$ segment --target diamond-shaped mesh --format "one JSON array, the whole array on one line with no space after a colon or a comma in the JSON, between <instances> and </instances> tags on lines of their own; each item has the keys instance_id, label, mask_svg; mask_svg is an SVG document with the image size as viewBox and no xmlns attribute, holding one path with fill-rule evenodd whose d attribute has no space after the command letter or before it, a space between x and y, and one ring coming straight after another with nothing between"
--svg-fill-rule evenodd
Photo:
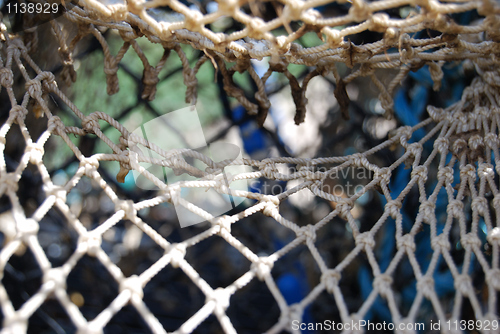
<instances>
[{"instance_id":1,"label":"diamond-shaped mesh","mask_svg":"<svg viewBox=\"0 0 500 334\"><path fill-rule=\"evenodd\" d=\"M53 73L39 68L35 56L30 56L44 41L34 27L20 35L10 34L2 22L0 82L10 114L0 129L0 194L10 209L1 215L4 244L0 253L0 299L4 333L27 332L28 322L51 297L58 301L79 333L101 333L130 304L152 332L194 333L207 320L210 329L232 333L238 330L230 315L233 304L246 289L254 289L277 308L277 318L265 329L270 333L297 331L296 324L304 320L318 299L334 305L340 322L347 324L364 319L374 308L383 304L398 332L417 332L405 325L431 319L440 320L442 332L446 323L455 324L464 318L464 303L470 308L470 317L493 328L498 319L500 208L499 178L500 76L498 69L499 5L491 1L355 1L344 3L348 13L325 17L316 9L332 1L281 1L275 4L275 17L266 17L265 2L219 1L217 10L203 14L178 1L133 1L109 3L83 0L62 15L68 22L50 21L62 59L62 80L58 83ZM380 100L389 117L392 112L392 92L408 73L428 63L435 90L441 85L443 63L463 60L478 72L458 102L445 109L427 106L429 117L417 125L400 127L389 139L362 153L311 159L287 157L256 160L245 158L217 163L193 150L167 152L132 133L105 112L82 113L58 86L75 80L73 53L79 41L91 33L104 50L104 65L109 95L118 92L118 64L131 46L144 64L142 99L151 100L155 97L159 74L172 50L181 58L187 102L196 103L196 74L202 64L208 61L220 72L225 90L263 124L270 108L264 85L273 72L283 72L289 81L297 112L294 121L301 124L306 116L305 88L314 76L332 74L336 84L335 96L344 112L349 104L345 86L357 77L369 75L381 92ZM117 296L91 319L86 318L81 303L87 292L68 291L68 277L90 256L101 264L93 280L108 276L118 288ZM246 197L250 204L243 211L215 217L181 197L182 188L210 187L222 194ZM147 298L148 285L169 285L171 281L154 282L161 274L176 282L175 289L162 290L166 299L188 300L200 292L205 300L198 308L180 303L179 326L172 328L149 306L155 303ZM11 277L15 272L10 262L28 247L42 273L40 290L13 303ZM299 254L307 259L310 288L299 301L290 303L284 295L274 269ZM128 236L116 236L117 225L134 224L136 233L147 235L152 251L146 255L152 264L145 267L112 258L110 250ZM280 206L297 191L306 191L332 205L326 214L314 223L305 224L285 218ZM166 212L168 203L183 207L210 222L177 236L165 227L146 222L143 210ZM101 166L111 160L121 165L116 179L122 181L132 169L140 172L160 189L149 193L149 198L125 198ZM203 247L216 247L241 274L225 286L215 286L216 277L206 278L196 269L206 253ZM44 162L50 138L59 137L76 158L73 175L62 183ZM79 215L80 210L72 204L71 194L84 178L106 198L107 207L98 209L103 221ZM167 184L142 168L141 162L193 171L187 157L204 162L206 169L197 169L200 180ZM64 263L51 263L49 253L61 250L42 239L43 221L50 215L70 230ZM329 176L358 168L369 171L369 179L356 193L341 196L327 188ZM230 190L226 185L239 179L296 182L297 186L273 195L241 190ZM353 277L351 265L363 261L362 271L372 278L370 291L359 292L367 296L359 305L351 302L345 277ZM384 204L369 226L360 227L354 208L364 194L377 192ZM276 250L249 239L270 240L266 230L246 225L254 217L263 223L276 224L291 237ZM135 39L143 35L166 49L157 66L151 66ZM342 254L328 254L323 237L342 223L351 233L343 237ZM112 153L84 154L73 138L92 138L106 145ZM248 71L257 89L251 100L233 81L234 73ZM36 177L38 203L27 203L19 194L19 187ZM54 96L76 116L76 125L51 111L49 96ZM119 33L124 42L117 55L112 57L104 33L107 28ZM208 27L226 16L244 27L230 32L214 32ZM474 25L455 24L453 14L476 10L480 18ZM397 168L407 166L410 180L396 192L391 186ZM372 157L386 148L403 153L388 165L381 165ZM348 38L369 30L379 34L375 42L356 45ZM323 39L319 46L305 47L297 44L301 36L312 31ZM205 53L191 66L180 44L188 44ZM396 244L390 260L382 263L376 247L389 242ZM313 67L305 77L297 79L286 68L290 63ZM269 69L260 77L249 60L270 57ZM231 176L228 181L221 171L226 166L249 166L252 171ZM405 294L402 280L415 280L415 293L404 306ZM450 276L454 291L443 298L442 275ZM399 69L386 86L374 73ZM131 149L138 143L155 151L161 160ZM18 163L8 162L5 151L21 147ZM341 61L354 69L343 79L335 66ZM403 7L411 11L405 18L393 18L387 13ZM161 18L161 6L167 14L182 13L177 23ZM111 126L121 134L118 140L111 140L104 132ZM28 123L29 119L48 120L42 131ZM9 140L9 133L18 126L22 135L17 141ZM415 33L429 29L435 37L417 38ZM180 281L189 286L180 297L175 295ZM70 37L65 29L77 25L78 30ZM415 205L411 218L402 207ZM293 22L300 22L300 29L292 31ZM292 168L294 173L284 173L281 167Z\"/></svg>"}]
</instances>

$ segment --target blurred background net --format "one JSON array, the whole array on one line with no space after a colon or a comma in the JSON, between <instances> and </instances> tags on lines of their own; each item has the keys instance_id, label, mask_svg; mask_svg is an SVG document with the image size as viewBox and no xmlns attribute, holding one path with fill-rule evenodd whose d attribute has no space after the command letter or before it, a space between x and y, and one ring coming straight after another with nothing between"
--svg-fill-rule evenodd
<instances>
[{"instance_id":1,"label":"blurred background net","mask_svg":"<svg viewBox=\"0 0 500 334\"><path fill-rule=\"evenodd\" d=\"M456 328L465 320L467 332L498 332L499 248L500 243L498 173L500 6L494 1L234 1L82 1L49 3L52 12L41 15L31 2L2 2L0 65L0 146L1 314L4 333L227 332L297 332L294 321L312 324L328 320L347 324L361 319L395 324L425 323L425 329L403 326L395 332L428 332L430 320ZM133 130L172 111L195 105L208 145L228 141L242 148L242 158L213 161L194 150L164 150L161 142L150 143ZM243 201L220 217L187 202L185 189L209 189ZM197 180L172 183L145 168L145 163L171 174L196 174ZM175 211L179 205L202 217L203 223L182 228ZM178 124L165 124L164 141L190 141ZM133 170L155 185L149 189L137 186ZM244 166L239 174L222 174L224 168ZM243 179L249 187L240 191L230 187Z\"/></svg>"}]
</instances>

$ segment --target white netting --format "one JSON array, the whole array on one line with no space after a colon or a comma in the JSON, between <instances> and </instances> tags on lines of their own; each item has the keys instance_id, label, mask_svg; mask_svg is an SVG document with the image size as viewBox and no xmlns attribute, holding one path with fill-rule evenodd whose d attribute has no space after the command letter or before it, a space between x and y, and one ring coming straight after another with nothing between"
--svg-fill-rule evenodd
<instances>
[{"instance_id":1,"label":"white netting","mask_svg":"<svg viewBox=\"0 0 500 334\"><path fill-rule=\"evenodd\" d=\"M93 34L104 48L108 94L118 90L117 71L119 61L131 45L144 63L144 98L154 99L158 75L169 53L154 67L150 65L135 40L140 34L177 52L182 60L188 102L196 102L196 73L203 62L212 62L224 76L224 88L263 123L269 107L264 85L273 71L286 73L297 109L296 123L303 122L305 115L305 88L311 77L333 73L337 84L336 95L340 105L347 109L345 84L360 76L370 76L382 92L381 101L386 110L392 110L391 93L409 71L429 62L436 90L442 78L441 67L445 61L465 60L474 66L478 75L464 91L460 101L445 109L428 107L429 118L416 126L399 128L390 139L365 152L346 156L309 159L296 158L240 159L216 163L195 151L166 151L131 133L108 114L101 112L82 113L58 87L54 75L39 68L28 52L43 44L35 29L26 30L24 43L2 24L0 82L9 99L9 116L0 129L0 194L7 198L11 206L10 217L3 217L3 231L6 242L0 253L0 272L4 278L6 265L21 248L28 247L42 273L40 289L24 301L20 307L14 307L4 283L0 284L0 300L3 317L3 333L27 332L29 318L52 296L58 301L79 333L100 333L120 310L130 303L153 332L166 332L165 328L143 300L144 288L161 271L179 267L205 298L204 304L176 330L177 334L192 332L212 314L216 317L224 332L232 333L237 330L228 315L233 297L253 280L263 281L279 307L280 318L267 332L294 331L293 322L302 320L306 308L325 291L332 296L343 324L363 319L380 296L385 301L395 326L430 318L440 320L442 324L462 320L462 304L469 302L475 319L484 322L498 320L500 221L500 195L498 187L500 107L498 60L498 6L489 1L438 2L434 1L353 1L347 15L325 18L312 9L330 1L281 1L279 16L266 22L258 17L257 3L250 3L248 11L242 10L243 2L220 2L217 11L204 15L176 1L129 2L110 5L81 0L78 7L64 13L65 18L78 24L77 34L69 39L57 21L50 22L60 45L59 52L63 60L63 79L75 81L72 54L78 42L87 34ZM97 258L120 287L114 300L92 320L86 319L67 290L68 277L85 255ZM102 247L103 234L124 220L130 221L157 244L165 254L137 275L126 276ZM185 257L190 249L210 238L221 238L250 262L243 275L227 286L211 286ZM289 305L277 285L271 269L286 256L300 246L306 247L320 273L319 278L300 302ZM138 211L159 206L165 203L180 205L210 222L209 227L180 242L171 243L141 218ZM263 256L232 235L232 229L260 212L294 233L294 239L273 253ZM77 244L65 264L53 267L38 239L39 224L52 208L57 208L77 236ZM92 229L85 226L68 206L68 196L83 178L93 179L113 204L113 214ZM256 200L240 213L216 217L181 198L181 189L192 188L214 188L217 192ZM136 201L119 197L97 169L107 161L119 162L121 170L116 179L122 180L130 170L137 170L159 188L149 199ZM317 222L303 226L283 217L279 205L298 191L307 191L334 204L334 209ZM365 255L373 276L373 290L358 308L346 304L341 283L349 265ZM78 159L79 166L70 180L62 185L55 185L44 160L47 140L59 136ZM337 219L346 222L351 229L353 245L338 263L328 263L316 245L317 238ZM362 168L371 172L369 182L352 196L339 196L324 189L328 176L351 168ZM361 231L352 213L357 201L364 193L380 191L386 202L382 213L368 230ZM20 180L33 165L41 177L45 195L40 205L29 211L17 194ZM247 191L227 189L228 182L254 179L286 181L297 180L297 186L273 196ZM400 292L392 286L397 280L398 267L405 260L416 281L416 295L407 311L401 311ZM383 271L374 252L383 229L392 218L395 222L396 253ZM200 180L167 184L140 166L141 162L188 171ZM13 126L19 127L24 143L21 159L14 170L8 170L4 156L11 143L6 139ZM74 134L79 137L95 135L114 152L85 156L71 138ZM51 94L56 96L79 118L80 126L68 126L48 108L47 98ZM434 280L444 265L449 271L456 291L449 302L441 302ZM232 76L236 71L249 71L258 88L253 102L232 84ZM228 34L214 33L205 27L226 15L243 24L245 28ZM389 186L395 170L403 164L412 169L409 182L398 195L392 195ZM432 251L428 265L423 269L417 258L417 238L427 227ZM404 229L402 207L413 188L418 196L418 209L409 229ZM389 147L401 147L403 154L389 166L379 166L370 159L378 152ZM116 29L125 41L117 56L112 57L103 34L104 27ZM344 38L367 30L384 33L379 41L356 46ZM292 43L309 30L326 36L325 44L307 48ZM29 112L48 118L47 128L34 138L25 122ZM166 6L183 15L182 21L171 23L154 19L152 8ZM448 14L474 10L483 18L474 25L459 26ZM186 43L206 52L192 70L178 43ZM289 63L316 66L301 84L286 69ZM249 59L271 56L269 71L260 78L250 64ZM377 68L398 68L399 72L387 87L374 75ZM380 12L411 5L417 10L403 19L392 19ZM221 172L225 166L251 166L252 172L226 177ZM300 21L302 29L278 37L270 33L281 27L287 28L291 21ZM336 61L355 67L347 77L341 78L336 68ZM108 125L120 132L120 141L114 142L103 133L103 127ZM409 34L426 29L441 32L437 37L413 38ZM444 188L445 219L437 214L436 199ZM132 148L139 143L163 157L157 160ZM482 222L491 254L485 253L480 235ZM187 157L202 161L207 169L195 169ZM463 250L458 260L451 240L459 241ZM422 311L428 303L433 317L422 316ZM293 167L294 173L283 173L281 166ZM475 278L483 282L481 291L476 291ZM237 61L229 70L225 61ZM23 87L27 89L21 95L15 87ZM430 143L430 154L423 148ZM479 264L473 271L473 260ZM425 135L416 134L424 128Z\"/></svg>"}]
</instances>

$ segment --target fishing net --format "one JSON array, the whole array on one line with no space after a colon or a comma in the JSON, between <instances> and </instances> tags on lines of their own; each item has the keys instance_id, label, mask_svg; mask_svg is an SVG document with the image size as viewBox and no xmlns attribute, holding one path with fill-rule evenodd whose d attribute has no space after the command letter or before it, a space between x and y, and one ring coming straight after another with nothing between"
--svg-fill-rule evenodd
<instances>
[{"instance_id":1,"label":"fishing net","mask_svg":"<svg viewBox=\"0 0 500 334\"><path fill-rule=\"evenodd\" d=\"M113 332L133 313L153 332L300 332L308 329L299 325L335 320L345 332L365 332L367 327L347 326L368 319L391 322L388 331L413 333L431 330L430 322L439 323L441 332L498 332L498 312L500 227L496 210L500 210L499 175L500 79L499 66L500 8L495 1L434 1L398 0L337 2L324 0L261 2L257 1L183 2L174 0L80 1L73 3L61 2L50 16L27 12L2 22L0 76L2 108L7 114L0 131L0 191L3 211L0 223L4 242L0 253L2 333L37 332L42 320L53 330L71 328L79 333ZM389 138L360 153L323 157L283 157L216 159L195 149L166 149L120 124L109 112L79 109L68 97L68 87L77 80L74 64L91 47L102 49L108 95L119 92L118 70L126 53L135 52L143 65L140 98L148 103L162 94L160 74L172 52L179 56L187 104L197 104L198 74L203 65L212 66L222 90L247 110L240 123L254 119L261 126L268 122L271 105L269 80L277 73L288 82L297 125L308 121L306 90L319 76L329 81L345 123L350 116L349 84L366 76L380 92L379 101L387 119L395 116L394 92L407 76L426 67L433 90L440 90L448 63L475 74L456 102L446 108L426 106L428 117L415 118L389 133ZM243 204L223 215L215 215L186 199L184 190L198 188L240 199ZM328 204L328 210L312 221L283 210L291 197L304 193ZM114 255L126 242L119 232L132 226L145 253L120 261ZM204 223L172 233L172 206L198 216ZM361 170L368 176L351 193L337 192L331 180ZM307 291L288 298L285 277L290 271L307 276ZM73 168L63 183L55 170L68 169L69 164L56 165L51 150L71 149ZM90 207L98 218L90 219L74 208L74 194L87 186ZM134 172L153 186L140 194L119 187ZM285 185L276 194L232 186L240 181ZM170 183L150 170L151 166L174 170L176 174L190 174L194 179ZM154 65L138 41L142 36L165 50ZM366 209L368 218L359 219L360 204L367 194L378 200L379 209ZM250 93L238 84L237 75L247 73L253 89ZM58 262L52 259L56 244L66 248L67 256ZM87 291L79 291L74 282L88 280L95 279ZM90 140L100 143L101 152L95 153L84 145ZM84 307L99 299L104 307L90 311ZM200 263L207 263L218 268L208 273ZM102 166L120 167L114 176ZM302 74L291 71L295 64L307 70ZM393 162L379 158L393 151ZM264 60L266 69L259 73L256 66ZM91 197L105 199L105 209ZM193 62L186 46L197 52ZM223 172L237 166L236 173ZM111 128L119 135L106 135Z\"/></svg>"}]
</instances>

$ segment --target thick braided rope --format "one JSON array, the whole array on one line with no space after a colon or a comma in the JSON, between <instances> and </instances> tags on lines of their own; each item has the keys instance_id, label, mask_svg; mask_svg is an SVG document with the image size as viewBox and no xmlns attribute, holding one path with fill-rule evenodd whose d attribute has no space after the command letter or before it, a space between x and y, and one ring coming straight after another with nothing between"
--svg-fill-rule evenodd
<instances>
[{"instance_id":1,"label":"thick braided rope","mask_svg":"<svg viewBox=\"0 0 500 334\"><path fill-rule=\"evenodd\" d=\"M106 24L132 35L141 33L160 43L175 41L192 44L195 48L215 51L228 59L262 58L267 56L284 57L288 63L315 65L319 59L322 63L345 62L351 64L378 64L381 68L398 67L403 63L417 63L422 60L433 61L481 57L499 47L489 43L466 42L456 35L484 32L494 35L498 35L498 9L493 1L473 1L441 2L434 0L417 1L401 0L388 0L368 2L360 0L352 0L347 14L326 18L315 8L335 3L347 3L343 1L315 0L310 1L292 0L281 0L276 3L278 16L266 22L261 18L259 10L243 10L249 3L245 1L220 1L216 11L203 15L199 10L191 8L176 0L150 1L135 0L110 5L94 0L83 0L77 3L84 8L68 12L68 18L99 25ZM243 29L227 34L214 32L207 27L226 16L244 25ZM354 48L346 38L364 31L371 31L385 34L381 40ZM460 25L447 15L475 10L486 19L474 25ZM299 38L311 30L323 35L323 45L312 47L304 47L297 43ZM445 37L416 39L409 35L425 29L435 30L444 33ZM392 18L384 12L402 7L410 7L414 9L406 18ZM168 18L159 15L158 6L181 14L178 22L168 22ZM300 29L292 32L289 25L293 22L300 23ZM271 33L281 28L287 28L288 32L281 32L277 37ZM399 52L383 53L394 46Z\"/></svg>"},{"instance_id":2,"label":"thick braided rope","mask_svg":"<svg viewBox=\"0 0 500 334\"><path fill-rule=\"evenodd\" d=\"M321 0L306 1L296 0L282 0L273 2L277 16L265 22L258 3L243 1L219 1L215 11L203 15L199 8L188 7L177 0L157 1L130 0L125 3L116 2L111 5L95 0L80 0L78 5L63 13L66 18L78 25L78 34L65 41L61 28L55 21L51 23L61 45L59 51L65 67L64 76L68 84L75 79L71 55L77 43L88 34L95 36L103 48L105 56L104 70L107 76L108 93L113 94L119 91L117 72L119 62L131 46L144 64L144 98L154 99L158 75L172 49L183 59L184 82L187 87L186 102L196 104L196 72L209 59L224 77L224 88L229 96L236 98L263 125L270 106L264 87L271 74L276 72L285 74L289 81L297 111L295 122L299 125L305 118L307 100L304 95L309 81L315 76L333 74L337 85L335 95L338 100L346 100L345 86L358 77L369 76L380 91L381 104L388 116L392 115L392 93L407 74L428 63L435 90L439 89L443 74L442 67L446 62L466 60L480 66L498 66L500 9L496 1L476 0L454 2L393 0L367 2L360 0L350 2ZM151 66L135 40L144 35L152 42L161 44L165 49L165 55L156 66ZM233 73L248 71L259 89L250 100L233 81ZM119 32L125 43L114 57L101 32L106 26ZM212 31L210 27L227 18L245 27L229 34ZM308 65L313 68L301 85L287 69L288 64ZM195 66L191 68L179 44L188 44L204 53ZM467 26L456 22L451 15L475 11L482 18ZM334 4L348 6L347 15L322 14L318 7ZM269 67L264 76L258 77L249 59L261 60L269 56ZM377 33L379 37L375 42L356 45L350 39L365 32ZM399 70L387 86L376 77L377 70L383 70L387 73L389 69ZM301 45L301 39L306 33L318 34L317 45L309 47ZM338 73L338 63L345 63L351 72L343 78ZM392 18L385 12L404 9L410 14ZM28 46L38 44L36 29Z\"/></svg>"},{"instance_id":3,"label":"thick braided rope","mask_svg":"<svg viewBox=\"0 0 500 334\"><path fill-rule=\"evenodd\" d=\"M48 297L53 297L60 303L80 333L100 333L112 317L128 303L134 307L153 332L165 332L159 321L149 310L142 299L144 287L158 272L171 266L182 270L206 297L205 305L179 328L175 333L190 333L211 314L215 315L225 332L232 333L236 331L226 313L232 295L255 278L264 282L280 307L281 317L268 333L291 330L292 321L299 319L307 306L325 290L334 297L343 322L356 321L363 318L379 294L388 302L394 324L414 323L424 301L428 299L441 322L459 320L460 308L465 297L469 300L478 320L497 320L497 301L499 289L500 194L496 178L500 164L498 133L500 125L500 95L496 84L500 78L498 71L485 72L465 90L461 101L446 109L428 108L430 119L413 128L403 127L389 140L364 153L348 156L312 159L280 158L258 161L245 159L235 160L230 164L251 166L256 171L239 175L238 179L300 180L300 185L275 196L239 191L236 195L258 200L256 204L233 216L215 217L181 198L180 189L184 187L212 187L221 193L229 193L220 175L197 171L206 177L199 180L166 185L147 171L143 175L157 184L160 190L153 198L136 203L120 199L96 170L102 161L117 161L128 169L140 170L140 161L171 167L194 168L175 154L155 149L163 159L154 159L126 149L132 144L146 141L133 135L106 113L95 112L85 116L60 91L53 75L37 68L21 41L8 38L1 44L4 56L0 69L0 83L7 92L12 106L8 120L0 127L0 193L10 199L14 228L0 254L0 274L4 273L5 265L17 250L24 245L31 250L43 274L42 287L17 310L13 306L4 287L0 283L0 301L4 318L2 333L26 332L28 319ZM89 322L70 299L65 288L67 278L79 260L86 254L95 257L107 269L119 286L119 293L111 304ZM164 255L140 275L125 277L120 268L113 263L101 246L102 234L123 219L128 219L164 249ZM251 262L247 272L227 287L212 287L202 278L185 258L186 250L207 238L222 238ZM271 273L274 264L302 243L307 246L322 273L321 280L299 304L287 305ZM170 243L141 219L136 213L141 209L169 202L180 205L210 221L211 227L193 237L176 244ZM265 256L258 256L230 233L232 224L245 224L244 218L261 211L296 234L296 238L276 253ZM77 248L70 258L60 267L53 268L36 237L40 221L52 207L57 207L79 236ZM95 229L89 231L71 211L66 200L68 194L83 176L94 179L115 205L115 213ZM349 313L339 286L343 271L360 253L365 253L374 274L373 291L357 312ZM279 204L294 192L308 188L314 195L336 203L336 208L317 223L301 227L280 215ZM328 267L315 245L316 236L335 217L342 217L352 228L355 246L342 261L333 267ZM52 136L60 136L79 160L81 166L65 185L55 186L43 162L45 142ZM321 183L327 175L353 166L365 168L373 172L373 179L363 190L348 198L339 197L324 191ZM476 256L484 273L488 292L487 302L480 301L473 291L467 260L460 270L450 256L449 232L455 224L459 224L461 243L465 251L465 259ZM404 317L396 307L395 293L391 286L395 269L404 256L409 259L417 281L417 295L409 313ZM351 213L356 199L376 187L380 188L387 201L383 214L369 231L360 233ZM41 206L28 218L16 193L18 182L28 164L35 165L42 177L46 197ZM397 252L386 271L382 272L375 258L376 234L390 217L396 221ZM456 292L452 309L447 311L436 296L433 278L439 256L443 257L453 276ZM14 123L20 126L26 145L23 156L16 170L7 173L3 152L8 144L5 137ZM81 121L81 127L68 127L48 109L42 95L50 92L60 97ZM415 236L424 224L430 224L433 259L424 272L415 257ZM90 133L96 135L113 150L113 154L100 154L84 157L68 135L85 136ZM48 119L48 127L34 143L24 121L28 112L27 105L30 100L36 101ZM414 185L418 185L420 207L410 232L403 234L401 206L405 197ZM412 167L411 180L398 197L393 198L388 187L393 170L407 161ZM369 157L377 151L396 143L406 151L393 165L380 167L369 162ZM446 190L448 200L446 225L438 235L435 208L436 196L442 187ZM493 251L492 261L484 256L477 233L480 216L485 220L488 241ZM14 67L18 68L26 82L26 91L19 105L12 88ZM100 121L107 123L123 134L120 143L115 143L105 136ZM429 189L426 182L431 162L437 162L438 184ZM418 142L408 143L415 130L430 125L432 130ZM276 166L284 163L297 165L297 172L290 175L281 174ZM433 151L426 159L422 159L423 144L435 138ZM203 161L212 169L221 167L195 152L185 153ZM460 175L457 191L453 187L453 167L458 168ZM33 67L37 75L31 78L22 63ZM330 165L326 171L313 171L309 166ZM470 195L473 199L470 208L464 207L463 200ZM470 110L466 108L467 101L481 101ZM466 224L469 209L473 213L470 225ZM490 213L489 204L495 212L496 222ZM452 154L451 160L447 161L448 152Z\"/></svg>"}]
</instances>

